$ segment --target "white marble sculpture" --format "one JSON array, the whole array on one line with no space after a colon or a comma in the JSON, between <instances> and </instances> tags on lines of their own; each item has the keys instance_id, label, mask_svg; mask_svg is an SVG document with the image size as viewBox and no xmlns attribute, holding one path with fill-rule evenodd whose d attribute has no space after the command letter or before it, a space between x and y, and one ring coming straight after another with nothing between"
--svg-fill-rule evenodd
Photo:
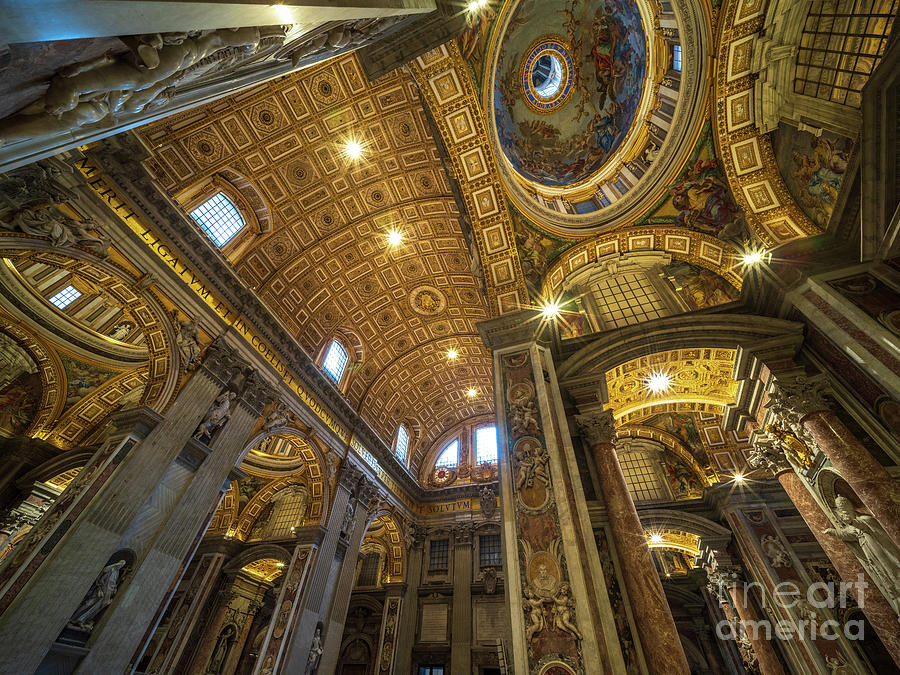
<instances>
[{"instance_id":1,"label":"white marble sculpture","mask_svg":"<svg viewBox=\"0 0 900 675\"><path fill-rule=\"evenodd\" d=\"M209 438L217 429L221 427L230 416L231 403L235 400L236 396L235 392L230 391L221 393L216 399L198 426L193 438L200 439L204 437Z\"/></svg>"},{"instance_id":2,"label":"white marble sculpture","mask_svg":"<svg viewBox=\"0 0 900 675\"><path fill-rule=\"evenodd\" d=\"M840 495L835 498L834 512L838 520L838 525L834 528L827 528L825 532L857 546L862 554L862 560L867 570L894 610L900 615L900 556L896 547L880 524L874 517L858 513L852 502L845 497Z\"/></svg>"},{"instance_id":3,"label":"white marble sculpture","mask_svg":"<svg viewBox=\"0 0 900 675\"><path fill-rule=\"evenodd\" d=\"M124 560L120 560L103 568L100 574L83 600L72 616L69 624L88 631L93 630L93 624L99 613L111 603L117 591L121 572L126 563Z\"/></svg>"}]
</instances>

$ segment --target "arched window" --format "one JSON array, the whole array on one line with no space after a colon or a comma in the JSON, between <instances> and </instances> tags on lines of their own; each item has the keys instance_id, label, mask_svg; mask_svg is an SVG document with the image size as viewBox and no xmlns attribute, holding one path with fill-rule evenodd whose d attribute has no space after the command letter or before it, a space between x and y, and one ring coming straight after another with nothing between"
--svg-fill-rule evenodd
<instances>
[{"instance_id":1,"label":"arched window","mask_svg":"<svg viewBox=\"0 0 900 675\"><path fill-rule=\"evenodd\" d=\"M348 360L348 355L346 350L342 344L336 340L332 340L323 361L323 368L328 375L333 379L335 383L339 383Z\"/></svg>"},{"instance_id":2,"label":"arched window","mask_svg":"<svg viewBox=\"0 0 900 675\"><path fill-rule=\"evenodd\" d=\"M682 50L681 45L673 45L673 69L677 71L681 71L682 67Z\"/></svg>"},{"instance_id":3,"label":"arched window","mask_svg":"<svg viewBox=\"0 0 900 675\"><path fill-rule=\"evenodd\" d=\"M436 462L434 467L442 467L453 468L457 466L458 462L459 440L452 440L441 453Z\"/></svg>"},{"instance_id":4,"label":"arched window","mask_svg":"<svg viewBox=\"0 0 900 675\"><path fill-rule=\"evenodd\" d=\"M202 228L212 239L217 246L222 247L230 240L244 227L245 223L243 218L235 205L223 192L219 192L191 212L192 217L199 223Z\"/></svg>"},{"instance_id":5,"label":"arched window","mask_svg":"<svg viewBox=\"0 0 900 675\"><path fill-rule=\"evenodd\" d=\"M398 429L395 447L395 454L400 460L405 462L407 453L409 437L406 427L401 424Z\"/></svg>"},{"instance_id":6,"label":"arched window","mask_svg":"<svg viewBox=\"0 0 900 675\"><path fill-rule=\"evenodd\" d=\"M498 459L497 435L495 425L479 427L476 431L476 464L491 463L496 463Z\"/></svg>"}]
</instances>

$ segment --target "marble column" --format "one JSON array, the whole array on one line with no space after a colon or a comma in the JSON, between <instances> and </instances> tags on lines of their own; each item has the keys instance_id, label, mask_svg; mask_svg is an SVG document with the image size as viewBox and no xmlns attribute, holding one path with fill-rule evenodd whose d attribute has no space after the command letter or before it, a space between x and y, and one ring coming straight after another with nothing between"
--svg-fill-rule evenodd
<instances>
[{"instance_id":1,"label":"marble column","mask_svg":"<svg viewBox=\"0 0 900 675\"><path fill-rule=\"evenodd\" d=\"M149 625L197 536L211 509L217 501L230 473L238 462L253 426L266 405L274 399L274 390L251 370L243 383L228 385L239 390L240 395L231 406L229 419L211 440L208 454L179 491L164 480L125 534L130 540L151 542L140 565L104 616L101 624L95 629L91 651L80 664L76 673L83 674L98 672L101 668L124 671L140 637Z\"/></svg>"},{"instance_id":2,"label":"marble column","mask_svg":"<svg viewBox=\"0 0 900 675\"><path fill-rule=\"evenodd\" d=\"M815 444L828 458L836 470L847 482L895 543L900 547L900 486L843 423L837 417L824 397L824 383L820 380L811 381L802 376L777 378L768 407L777 421L791 430L802 440L811 437Z\"/></svg>"},{"instance_id":3,"label":"marble column","mask_svg":"<svg viewBox=\"0 0 900 675\"><path fill-rule=\"evenodd\" d=\"M106 441L33 530L15 555L8 559L0 575L0 642L17 645L16 650L0 650L0 672L32 672L37 668L110 557L119 547L125 533L193 434L204 415L227 383L236 358L232 350L220 341L208 348L202 367L189 378L163 420L145 409L129 410L115 416ZM163 593L170 582L170 578L163 581ZM127 649L123 667L131 654ZM158 606L158 602L152 606L151 615ZM129 646L134 649L136 639Z\"/></svg>"},{"instance_id":4,"label":"marble column","mask_svg":"<svg viewBox=\"0 0 900 675\"><path fill-rule=\"evenodd\" d=\"M340 649L349 602L356 579L357 564L361 544L374 510L376 492L374 485L365 480L360 485L355 513L350 526L343 529L346 535L346 548L331 603L331 607L323 633L323 652L318 672L330 673L335 671L340 654Z\"/></svg>"},{"instance_id":5,"label":"marble column","mask_svg":"<svg viewBox=\"0 0 900 675\"><path fill-rule=\"evenodd\" d=\"M657 569L652 559L643 529L616 453L615 442L615 424L611 411L576 417L579 427L594 460L611 530L615 541L630 605L648 668L653 673L689 673L689 668Z\"/></svg>"},{"instance_id":6,"label":"marble column","mask_svg":"<svg viewBox=\"0 0 900 675\"><path fill-rule=\"evenodd\" d=\"M418 606L419 584L421 578L425 529L410 522L407 526L406 547L407 545L406 590L403 598L397 642L395 648L395 673L404 674L412 671L412 651L415 640L416 626L418 618Z\"/></svg>"},{"instance_id":7,"label":"marble column","mask_svg":"<svg viewBox=\"0 0 900 675\"><path fill-rule=\"evenodd\" d=\"M727 588L731 598L731 605L736 612L742 627L738 632L747 636L751 644L758 663L758 669L762 675L786 675L782 662L774 648L772 642L775 638L773 626L769 628L770 633L766 633L767 618L759 615L748 592L748 584L733 570L727 575L728 569L709 575L713 584ZM745 629L749 626L750 630Z\"/></svg>"},{"instance_id":8,"label":"marble column","mask_svg":"<svg viewBox=\"0 0 900 675\"><path fill-rule=\"evenodd\" d=\"M474 522L458 524L454 529L453 568L452 631L450 664L453 673L471 673L472 623L472 610L471 591L473 568L473 544Z\"/></svg>"},{"instance_id":9,"label":"marble column","mask_svg":"<svg viewBox=\"0 0 900 675\"><path fill-rule=\"evenodd\" d=\"M312 568L307 586L309 590L295 619L297 639L282 648L283 653L279 657L281 663L302 672L306 665L306 661L316 625L327 617L333 589L332 575L337 547L342 536L343 522L349 509L356 507L352 500L354 492L358 490L363 477L363 473L345 458L327 519L327 530L312 564ZM279 672L291 672L289 669Z\"/></svg>"},{"instance_id":10,"label":"marble column","mask_svg":"<svg viewBox=\"0 0 900 675\"><path fill-rule=\"evenodd\" d=\"M859 604L867 618L896 664L900 667L900 630L898 630L898 617L887 600L871 579L854 553L844 541L824 533L825 529L832 527L832 523L799 477L790 468L781 470L777 475L779 481L843 581L852 585L852 589L858 589L857 583L861 580L866 584L860 590L862 598Z\"/></svg>"}]
</instances>

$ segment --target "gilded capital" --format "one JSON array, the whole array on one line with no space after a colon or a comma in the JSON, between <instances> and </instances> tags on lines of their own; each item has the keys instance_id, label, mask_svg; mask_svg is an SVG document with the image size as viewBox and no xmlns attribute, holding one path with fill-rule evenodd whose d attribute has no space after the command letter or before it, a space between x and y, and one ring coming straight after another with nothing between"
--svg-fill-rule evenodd
<instances>
[{"instance_id":1,"label":"gilded capital","mask_svg":"<svg viewBox=\"0 0 900 675\"><path fill-rule=\"evenodd\" d=\"M748 455L748 462L752 467L760 469L767 469L775 474L791 469L792 467L787 455L785 445L769 433L758 433L753 440L753 448Z\"/></svg>"},{"instance_id":2,"label":"gilded capital","mask_svg":"<svg viewBox=\"0 0 900 675\"><path fill-rule=\"evenodd\" d=\"M612 412L607 410L602 412L576 416L576 422L581 436L591 446L604 443L609 444L615 443L616 437L615 421Z\"/></svg>"},{"instance_id":3,"label":"gilded capital","mask_svg":"<svg viewBox=\"0 0 900 675\"><path fill-rule=\"evenodd\" d=\"M793 430L806 416L816 412L826 411L830 409L829 403L825 397L825 382L821 379L812 380L802 375L790 377L777 377L766 408L770 410L778 423Z\"/></svg>"}]
</instances>

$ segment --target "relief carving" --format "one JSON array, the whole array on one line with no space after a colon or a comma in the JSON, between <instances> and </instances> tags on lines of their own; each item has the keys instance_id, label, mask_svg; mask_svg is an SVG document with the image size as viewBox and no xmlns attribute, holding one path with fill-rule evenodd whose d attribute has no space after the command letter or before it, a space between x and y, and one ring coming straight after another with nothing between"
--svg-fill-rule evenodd
<instances>
[{"instance_id":1,"label":"relief carving","mask_svg":"<svg viewBox=\"0 0 900 675\"><path fill-rule=\"evenodd\" d=\"M264 36L258 27L152 34L122 39L130 50L121 54L107 54L63 68L52 77L45 93L39 99L0 123L0 146L19 141L44 138L58 133L76 130L86 125L113 126L120 115L140 113L165 106L180 87L210 76L224 74L258 57L260 52L283 43L287 27L262 28L269 34Z\"/></svg>"},{"instance_id":2,"label":"relief carving","mask_svg":"<svg viewBox=\"0 0 900 675\"><path fill-rule=\"evenodd\" d=\"M231 405L237 395L232 391L227 391L220 394L215 400L201 421L193 435L194 438L203 442L208 443L216 431L223 426L230 417L231 413Z\"/></svg>"},{"instance_id":3,"label":"relief carving","mask_svg":"<svg viewBox=\"0 0 900 675\"><path fill-rule=\"evenodd\" d=\"M34 236L49 238L52 246L61 248L73 246L84 248L104 258L111 243L109 238L93 220L78 221L63 213L53 205L45 208L26 208L15 211L0 222L0 227L10 231L15 231Z\"/></svg>"}]
</instances>

